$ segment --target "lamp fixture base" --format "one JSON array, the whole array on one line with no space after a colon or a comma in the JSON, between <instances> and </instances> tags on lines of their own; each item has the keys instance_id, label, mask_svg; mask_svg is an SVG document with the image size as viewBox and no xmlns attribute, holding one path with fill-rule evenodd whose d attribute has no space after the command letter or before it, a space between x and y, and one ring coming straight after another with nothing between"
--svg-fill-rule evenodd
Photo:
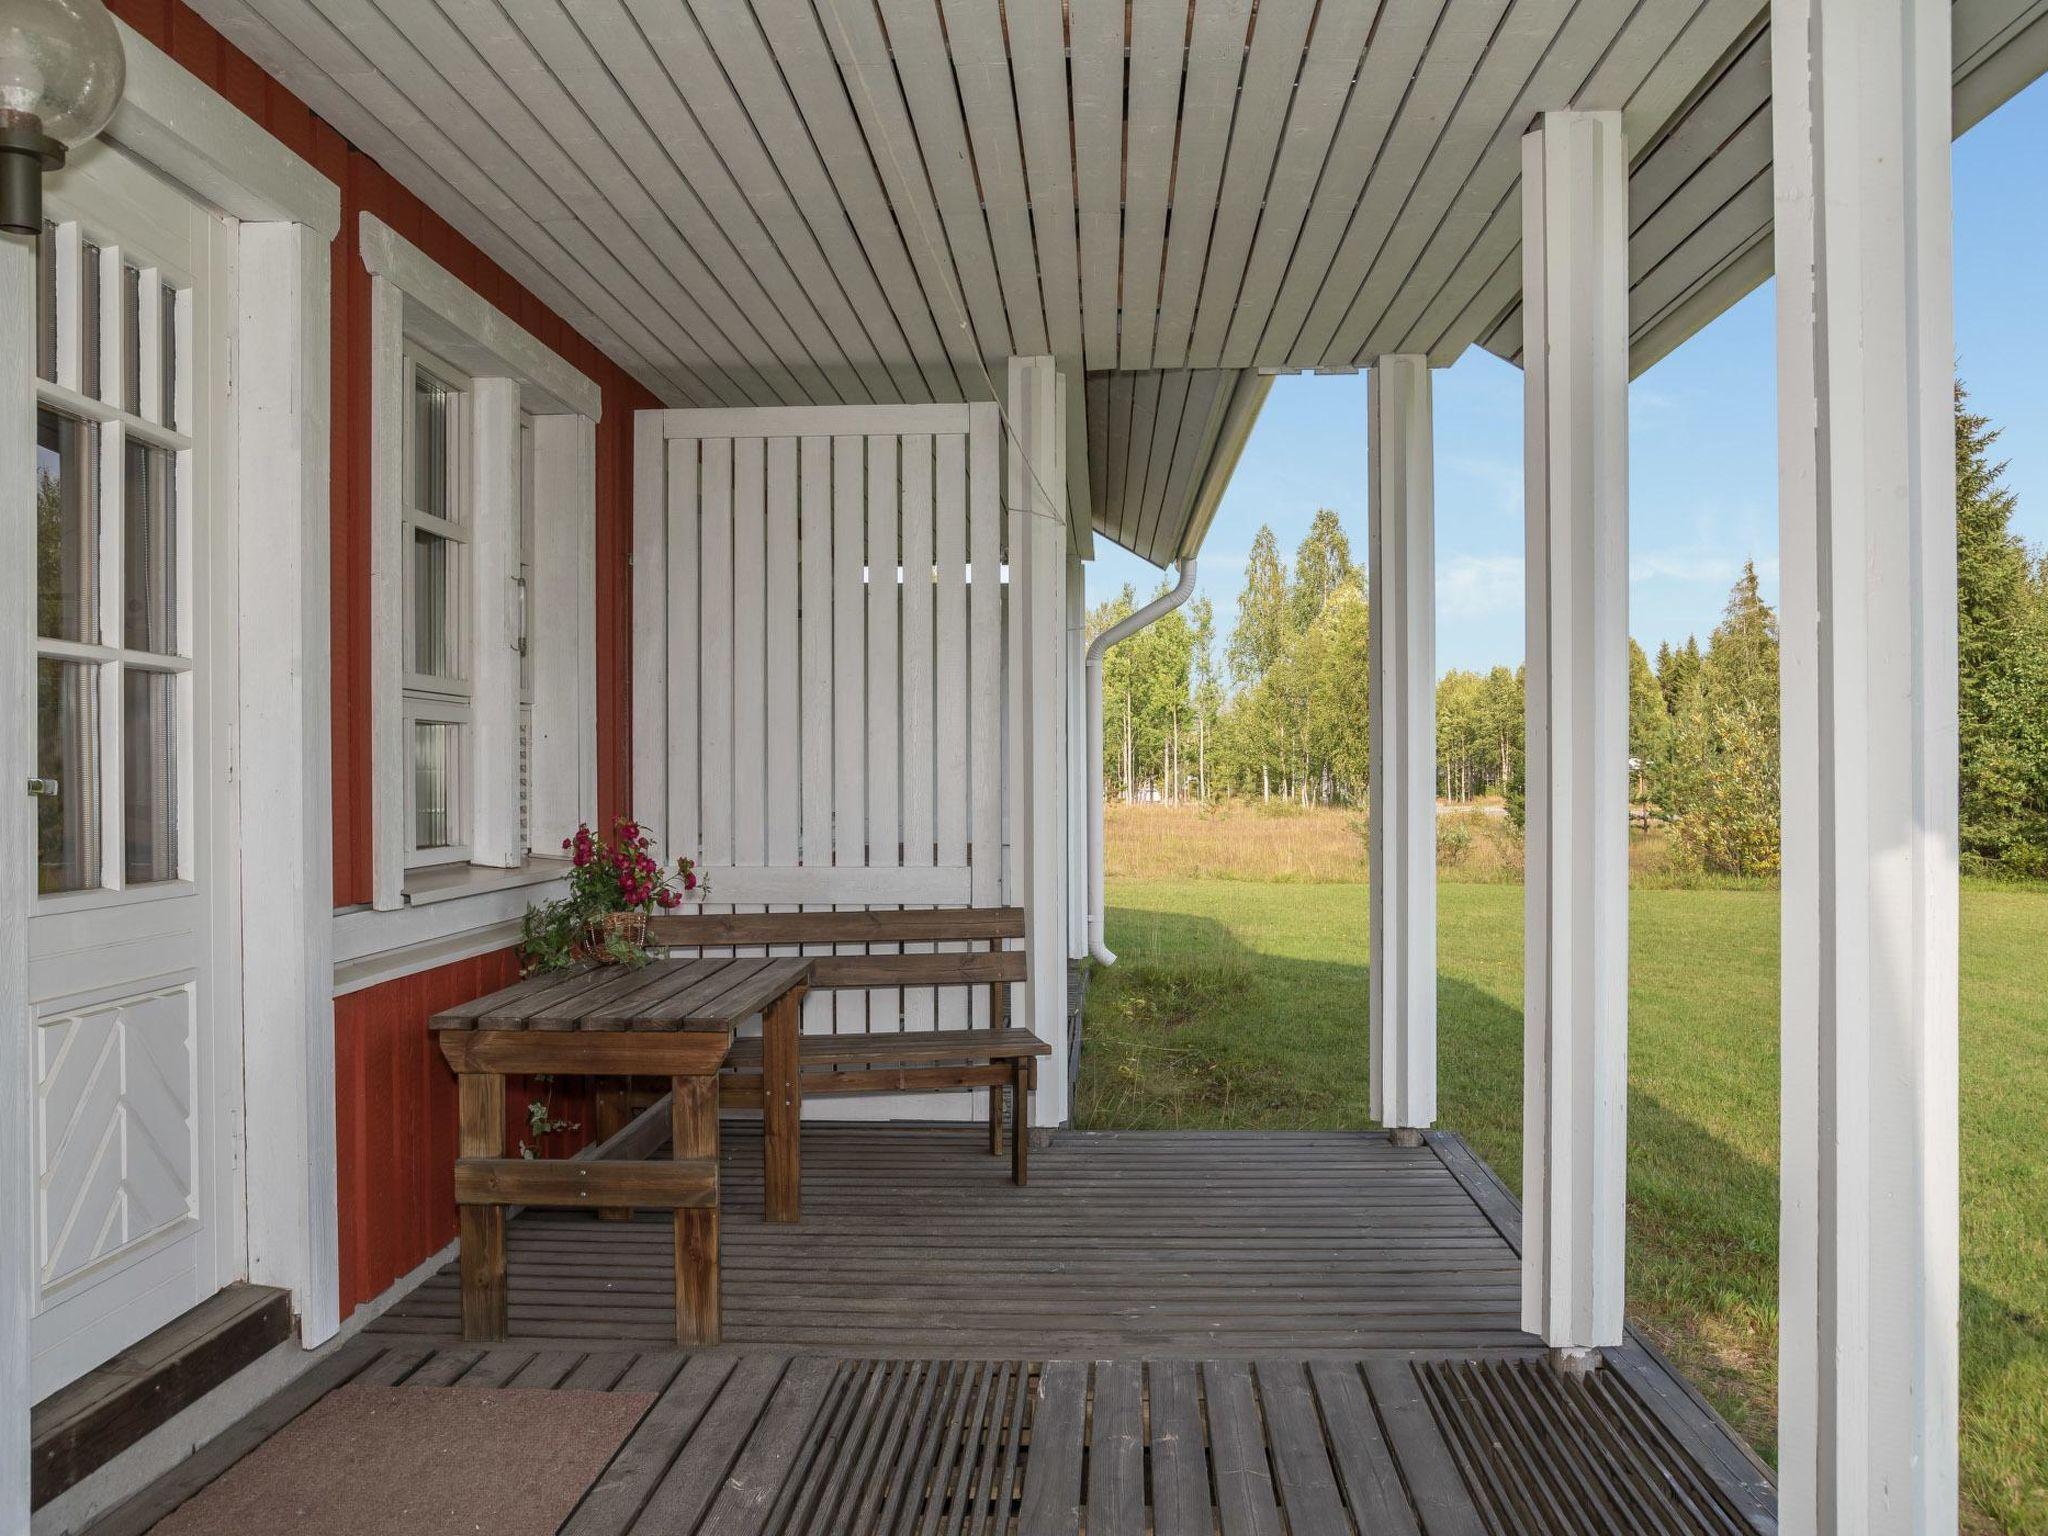
<instances>
[{"instance_id":1,"label":"lamp fixture base","mask_svg":"<svg viewBox=\"0 0 2048 1536\"><path fill-rule=\"evenodd\" d=\"M0 230L27 235L39 235L43 226L41 177L47 172L61 168L65 161L64 145L42 133L33 120L16 119L11 122L0 118Z\"/></svg>"}]
</instances>

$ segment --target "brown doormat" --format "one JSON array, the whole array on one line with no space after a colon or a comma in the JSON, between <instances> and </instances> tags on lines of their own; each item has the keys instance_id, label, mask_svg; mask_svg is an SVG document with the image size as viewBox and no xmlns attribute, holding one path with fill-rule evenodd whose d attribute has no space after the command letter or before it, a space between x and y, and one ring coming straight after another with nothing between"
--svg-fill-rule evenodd
<instances>
[{"instance_id":1,"label":"brown doormat","mask_svg":"<svg viewBox=\"0 0 2048 1536\"><path fill-rule=\"evenodd\" d=\"M462 1536L552 1536L655 1398L648 1394L545 1390L351 1386L332 1392L154 1527L155 1536Z\"/></svg>"}]
</instances>

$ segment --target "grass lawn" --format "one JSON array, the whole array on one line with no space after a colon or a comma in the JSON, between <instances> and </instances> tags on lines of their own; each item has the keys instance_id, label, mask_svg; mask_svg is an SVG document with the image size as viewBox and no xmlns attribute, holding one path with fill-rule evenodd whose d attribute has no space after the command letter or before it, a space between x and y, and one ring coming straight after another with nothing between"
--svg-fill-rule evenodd
<instances>
[{"instance_id":1,"label":"grass lawn","mask_svg":"<svg viewBox=\"0 0 2048 1536\"><path fill-rule=\"evenodd\" d=\"M1757 889L1638 889L1631 898L1630 1311L1761 1452L1774 1453L1778 1084L1776 892ZM1092 981L1076 1123L1086 1127L1357 1127L1366 1125L1366 898L1363 884L1124 878L1110 881L1109 942L1122 961ZM1963 1475L1969 1529L2048 1534L2048 985L2048 891L1971 885L1963 896ZM1520 1185L1522 891L1518 885L1445 882L1440 897L1440 1124L1459 1131L1512 1186Z\"/></svg>"}]
</instances>

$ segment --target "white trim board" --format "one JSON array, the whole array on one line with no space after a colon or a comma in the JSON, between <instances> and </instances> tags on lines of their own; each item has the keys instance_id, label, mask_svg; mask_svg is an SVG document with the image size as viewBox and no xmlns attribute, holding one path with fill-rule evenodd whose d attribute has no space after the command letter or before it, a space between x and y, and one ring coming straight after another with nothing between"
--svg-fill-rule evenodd
<instances>
[{"instance_id":1,"label":"white trim board","mask_svg":"<svg viewBox=\"0 0 2048 1536\"><path fill-rule=\"evenodd\" d=\"M512 376L544 398L521 400L533 414L573 413L597 421L602 420L602 392L597 384L375 215L363 213L358 224L361 257L372 276L387 280L408 299L405 331L474 376Z\"/></svg>"},{"instance_id":2,"label":"white trim board","mask_svg":"<svg viewBox=\"0 0 2048 1536\"><path fill-rule=\"evenodd\" d=\"M341 194L335 183L131 27L115 19L127 59L124 97L103 136L220 210L242 221L302 223L326 242L336 237L341 225ZM79 160L102 150L87 145L73 154Z\"/></svg>"}]
</instances>

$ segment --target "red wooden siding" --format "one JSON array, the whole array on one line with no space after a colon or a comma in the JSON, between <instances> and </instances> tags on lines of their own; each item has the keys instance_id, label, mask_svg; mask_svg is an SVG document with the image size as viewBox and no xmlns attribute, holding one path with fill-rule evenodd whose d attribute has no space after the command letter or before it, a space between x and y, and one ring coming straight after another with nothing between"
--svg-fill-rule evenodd
<instances>
[{"instance_id":1,"label":"red wooden siding","mask_svg":"<svg viewBox=\"0 0 2048 1536\"><path fill-rule=\"evenodd\" d=\"M630 769L630 555L632 413L658 404L655 398L179 0L109 0L115 13L335 182L342 191L342 224L332 250L332 682L335 905L365 904L371 895L369 492L369 276L360 259L359 214L379 216L597 383L604 399L597 439L598 768L600 816L607 819L626 810ZM454 1084L424 1028L432 1012L506 983L516 972L509 950L401 979L336 1000L337 1105L342 1307L344 1316L446 1244L456 1232L451 1180L455 1133ZM589 1124L581 1083L565 1082L556 1096L559 1116ZM507 1095L517 1120L509 1140L516 1143L528 1094ZM555 1137L557 1154L584 1139L579 1135Z\"/></svg>"}]
</instances>

